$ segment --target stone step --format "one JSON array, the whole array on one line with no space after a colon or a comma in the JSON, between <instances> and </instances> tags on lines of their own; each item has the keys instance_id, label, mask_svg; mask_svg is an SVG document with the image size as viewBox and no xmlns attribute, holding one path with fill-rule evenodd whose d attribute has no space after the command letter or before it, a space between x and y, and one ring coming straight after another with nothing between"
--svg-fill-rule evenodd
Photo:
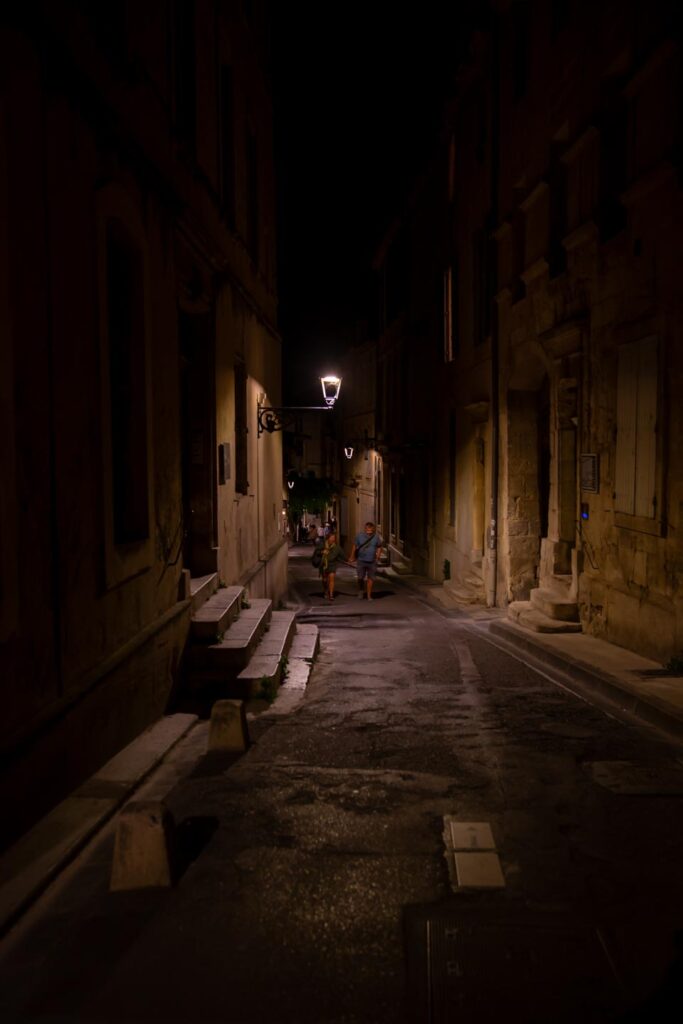
<instances>
[{"instance_id":1,"label":"stone step","mask_svg":"<svg viewBox=\"0 0 683 1024\"><path fill-rule=\"evenodd\" d=\"M582 631L581 622L572 622L551 618L533 607L531 601L516 601L508 605L508 616L520 625L532 631L540 633L578 633Z\"/></svg>"},{"instance_id":2,"label":"stone step","mask_svg":"<svg viewBox=\"0 0 683 1024\"><path fill-rule=\"evenodd\" d=\"M193 641L200 643L212 643L218 640L239 617L244 589L239 586L231 586L219 590L210 596L200 608L193 614L191 622L191 637Z\"/></svg>"},{"instance_id":3,"label":"stone step","mask_svg":"<svg viewBox=\"0 0 683 1024\"><path fill-rule=\"evenodd\" d=\"M249 608L243 608L238 619L231 624L220 641L211 644L191 645L187 651L187 661L192 685L236 676L246 666L270 623L272 614L272 601L268 599L251 599Z\"/></svg>"},{"instance_id":4,"label":"stone step","mask_svg":"<svg viewBox=\"0 0 683 1024\"><path fill-rule=\"evenodd\" d=\"M561 600L571 600L571 593L574 582L573 574L554 574L542 579L540 589L547 590L560 597Z\"/></svg>"},{"instance_id":5,"label":"stone step","mask_svg":"<svg viewBox=\"0 0 683 1024\"><path fill-rule=\"evenodd\" d=\"M218 573L211 573L209 574L190 578L191 611L193 615L201 608L218 589L219 581Z\"/></svg>"},{"instance_id":6,"label":"stone step","mask_svg":"<svg viewBox=\"0 0 683 1024\"><path fill-rule=\"evenodd\" d=\"M309 662L313 662L319 650L319 630L317 626L313 624L302 623L297 625L289 654L290 659L301 659Z\"/></svg>"},{"instance_id":7,"label":"stone step","mask_svg":"<svg viewBox=\"0 0 683 1024\"><path fill-rule=\"evenodd\" d=\"M253 656L268 656L273 655L279 657L287 656L295 636L296 624L295 613L286 611L272 611L268 630L263 636L255 651Z\"/></svg>"},{"instance_id":8,"label":"stone step","mask_svg":"<svg viewBox=\"0 0 683 1024\"><path fill-rule=\"evenodd\" d=\"M284 661L288 656L295 636L296 625L295 614L291 612L276 611L272 613L270 627L263 636L246 666L239 674L234 684L229 684L230 694L242 698L257 697L262 695L264 689L273 696L281 681Z\"/></svg>"},{"instance_id":9,"label":"stone step","mask_svg":"<svg viewBox=\"0 0 683 1024\"><path fill-rule=\"evenodd\" d=\"M574 601L563 600L554 592L545 588L537 588L530 591L530 599L532 607L549 618L569 622L579 623L579 618L578 606Z\"/></svg>"}]
</instances>

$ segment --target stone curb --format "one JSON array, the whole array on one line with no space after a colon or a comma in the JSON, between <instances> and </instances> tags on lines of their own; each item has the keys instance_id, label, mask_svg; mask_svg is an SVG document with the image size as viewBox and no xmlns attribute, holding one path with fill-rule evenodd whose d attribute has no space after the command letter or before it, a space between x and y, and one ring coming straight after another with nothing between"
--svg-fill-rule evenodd
<instances>
[{"instance_id":1,"label":"stone curb","mask_svg":"<svg viewBox=\"0 0 683 1024\"><path fill-rule=\"evenodd\" d=\"M8 931L53 881L71 862L158 766L172 749L188 734L198 721L197 715L177 714L160 719L108 762L92 777L52 810L0 858L0 936Z\"/></svg>"},{"instance_id":2,"label":"stone curb","mask_svg":"<svg viewBox=\"0 0 683 1024\"><path fill-rule=\"evenodd\" d=\"M493 621L488 624L488 631L508 645L529 653L548 666L563 671L588 692L598 695L638 719L661 730L678 739L683 739L683 713L671 704L653 694L648 694L638 689L636 681L631 685L597 665L591 665L563 651L559 652L548 647L533 634L529 634L513 624L505 621Z\"/></svg>"}]
</instances>

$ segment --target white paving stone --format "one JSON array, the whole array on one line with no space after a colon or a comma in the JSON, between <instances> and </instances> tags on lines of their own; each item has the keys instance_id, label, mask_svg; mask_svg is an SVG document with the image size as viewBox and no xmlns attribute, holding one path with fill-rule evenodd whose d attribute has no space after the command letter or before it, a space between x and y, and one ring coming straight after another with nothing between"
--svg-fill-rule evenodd
<instances>
[{"instance_id":1,"label":"white paving stone","mask_svg":"<svg viewBox=\"0 0 683 1024\"><path fill-rule=\"evenodd\" d=\"M454 853L458 889L480 889L505 888L505 881L498 856L495 852L464 852L460 851Z\"/></svg>"},{"instance_id":2,"label":"white paving stone","mask_svg":"<svg viewBox=\"0 0 683 1024\"><path fill-rule=\"evenodd\" d=\"M488 851L495 850L496 846L489 823L483 822L462 822L450 820L451 843L453 851Z\"/></svg>"}]
</instances>

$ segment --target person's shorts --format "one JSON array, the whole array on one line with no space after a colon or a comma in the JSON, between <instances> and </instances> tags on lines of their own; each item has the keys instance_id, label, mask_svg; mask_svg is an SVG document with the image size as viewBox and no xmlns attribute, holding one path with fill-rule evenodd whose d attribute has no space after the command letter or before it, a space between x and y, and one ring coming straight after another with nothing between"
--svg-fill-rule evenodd
<instances>
[{"instance_id":1,"label":"person's shorts","mask_svg":"<svg viewBox=\"0 0 683 1024\"><path fill-rule=\"evenodd\" d=\"M356 567L357 577L361 580L366 578L371 580L375 580L377 565L375 558L371 561L365 561L357 560Z\"/></svg>"}]
</instances>

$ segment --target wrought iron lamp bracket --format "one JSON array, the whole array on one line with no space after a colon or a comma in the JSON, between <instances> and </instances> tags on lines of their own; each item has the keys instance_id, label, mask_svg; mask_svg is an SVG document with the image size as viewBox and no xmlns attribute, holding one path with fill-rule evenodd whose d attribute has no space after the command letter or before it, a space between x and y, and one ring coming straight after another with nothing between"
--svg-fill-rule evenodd
<instances>
[{"instance_id":1,"label":"wrought iron lamp bracket","mask_svg":"<svg viewBox=\"0 0 683 1024\"><path fill-rule=\"evenodd\" d=\"M298 413L312 411L331 411L332 405L318 406L272 407L258 405L258 436L265 432L271 433L284 430L294 425Z\"/></svg>"}]
</instances>

